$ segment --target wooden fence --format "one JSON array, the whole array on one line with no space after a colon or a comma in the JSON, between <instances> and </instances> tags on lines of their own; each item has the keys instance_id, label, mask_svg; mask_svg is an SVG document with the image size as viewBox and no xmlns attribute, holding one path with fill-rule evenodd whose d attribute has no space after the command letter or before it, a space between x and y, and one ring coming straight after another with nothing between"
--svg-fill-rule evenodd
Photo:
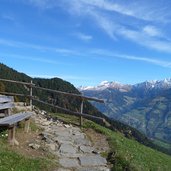
<instances>
[{"instance_id":1,"label":"wooden fence","mask_svg":"<svg viewBox=\"0 0 171 171\"><path fill-rule=\"evenodd\" d=\"M30 83L26 82L16 81L14 80L0 79L0 81L13 83L18 84L29 87L29 95L22 94L9 92L0 92L0 94L16 96L28 97L30 100L30 105L32 110L33 106L33 100L34 100L40 103L48 105L57 109L63 110L69 114L70 114L81 117L80 118L80 126L82 126L83 122L82 116L88 119L93 118L91 119L99 120L103 122L105 122L105 120L103 118L83 113L84 103L85 100L95 101L100 103L104 103L105 102L101 99L94 98L81 95L72 93L64 92L56 90L46 88L37 86L31 81ZM33 95L33 88L35 89L39 89L45 91L51 92L59 94L62 94L66 96L70 96L75 97L81 99L80 110L80 112L71 111L71 110L64 108L63 108L59 106L48 103L41 100L39 100L39 98Z\"/></svg>"}]
</instances>

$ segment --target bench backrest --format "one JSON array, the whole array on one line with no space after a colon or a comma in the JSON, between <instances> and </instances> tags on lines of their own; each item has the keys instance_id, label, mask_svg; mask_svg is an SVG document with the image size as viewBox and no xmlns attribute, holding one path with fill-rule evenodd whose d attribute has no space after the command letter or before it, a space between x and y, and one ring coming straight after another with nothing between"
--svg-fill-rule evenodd
<instances>
[{"instance_id":1,"label":"bench backrest","mask_svg":"<svg viewBox=\"0 0 171 171\"><path fill-rule=\"evenodd\" d=\"M9 115L9 109L10 109L14 107L14 98L11 96L6 96L0 95L0 114L4 114Z\"/></svg>"}]
</instances>

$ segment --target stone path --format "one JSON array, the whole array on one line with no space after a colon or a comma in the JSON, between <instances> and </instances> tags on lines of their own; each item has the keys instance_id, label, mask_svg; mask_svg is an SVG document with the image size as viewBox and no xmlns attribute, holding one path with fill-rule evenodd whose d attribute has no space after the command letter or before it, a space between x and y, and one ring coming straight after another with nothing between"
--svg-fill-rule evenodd
<instances>
[{"instance_id":1,"label":"stone path","mask_svg":"<svg viewBox=\"0 0 171 171\"><path fill-rule=\"evenodd\" d=\"M98 150L93 147L93 146L91 142L87 137L81 130L80 128L70 125L64 124L58 121L52 122L54 121L49 121L44 117L44 113L37 115L34 116L34 118L36 123L43 128L44 128L44 132L42 133L42 137L46 144L46 146L49 150L52 153L58 157L59 159L60 168L54 171L104 171L108 171L110 170L107 166L107 162L105 158L101 157Z\"/></svg>"}]
</instances>

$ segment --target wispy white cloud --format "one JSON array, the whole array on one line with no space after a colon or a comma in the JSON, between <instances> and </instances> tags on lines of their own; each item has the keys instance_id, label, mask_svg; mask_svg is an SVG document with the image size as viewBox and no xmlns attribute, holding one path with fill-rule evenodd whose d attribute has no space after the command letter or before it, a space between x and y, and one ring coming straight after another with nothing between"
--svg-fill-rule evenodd
<instances>
[{"instance_id":1,"label":"wispy white cloud","mask_svg":"<svg viewBox=\"0 0 171 171\"><path fill-rule=\"evenodd\" d=\"M148 2L148 4L143 3L143 4L139 1L132 3L130 2L125 4L118 1L117 2L106 0L93 0L89 1L85 0L74 0L69 2L64 0L61 2L65 2L64 8L68 11L73 15L83 15L92 19L96 22L93 22L99 27L113 39L116 40L120 38L120 37L125 38L134 42L137 44L144 46L150 49L171 53L171 43L170 39L164 32L160 27L160 25L155 23L165 23L170 21L171 13L166 7L162 7L159 2L153 3ZM120 15L116 18L116 11ZM165 14L167 9L167 15ZM122 17L122 23L121 21L120 21ZM139 22L139 25L136 23ZM124 19L123 15L125 16ZM133 21L132 16L134 19Z\"/></svg>"},{"instance_id":2,"label":"wispy white cloud","mask_svg":"<svg viewBox=\"0 0 171 171\"><path fill-rule=\"evenodd\" d=\"M148 0L148 4L144 2L138 1L129 1L129 3L124 3L120 1L102 0L69 0L71 1L65 0L57 0L59 1L53 0L28 0L26 2L39 8L44 10L61 6L62 3L65 9L66 7L68 11L69 10L74 13L77 12L77 14L81 14L84 13L84 14L90 10L103 10L107 12L115 12L119 14L147 21L155 21L166 22L170 21L170 19L171 13L167 13L167 16L165 12L168 8L161 8L159 2L155 3L150 3ZM73 8L71 10L67 7Z\"/></svg>"},{"instance_id":3,"label":"wispy white cloud","mask_svg":"<svg viewBox=\"0 0 171 171\"><path fill-rule=\"evenodd\" d=\"M96 50L91 50L90 53L100 56L104 57L108 57L117 58L129 60L144 62L149 63L151 64L161 66L159 67L171 68L171 61L161 60L156 58L148 57L144 57L131 55L121 54L106 50L102 49L94 49Z\"/></svg>"},{"instance_id":4,"label":"wispy white cloud","mask_svg":"<svg viewBox=\"0 0 171 171\"><path fill-rule=\"evenodd\" d=\"M154 59L152 59L144 57L131 56L127 55L122 55L116 54L116 58L117 57L130 60L141 61L149 63L163 67L171 68L171 62L162 60Z\"/></svg>"},{"instance_id":5,"label":"wispy white cloud","mask_svg":"<svg viewBox=\"0 0 171 171\"><path fill-rule=\"evenodd\" d=\"M148 36L143 32L140 30L130 30L123 27L119 30L118 34L119 34L132 41L136 42L136 43L151 49L153 49L164 52L171 53L171 41L166 39L165 37L160 36L158 40L158 33L157 37L152 36ZM157 34L156 32L155 34Z\"/></svg>"},{"instance_id":6,"label":"wispy white cloud","mask_svg":"<svg viewBox=\"0 0 171 171\"><path fill-rule=\"evenodd\" d=\"M78 32L74 34L76 37L82 40L88 42L86 41L90 41L94 38L90 35L89 35L79 32Z\"/></svg>"},{"instance_id":7,"label":"wispy white cloud","mask_svg":"<svg viewBox=\"0 0 171 171\"><path fill-rule=\"evenodd\" d=\"M128 28L125 26L115 22L116 21L112 21L111 18L104 16L101 14L97 12L92 12L91 14L94 18L99 27L101 27L111 38L115 40L119 39L119 36L121 36L134 42L141 45L146 47L152 49L164 52L171 53L171 42L159 29L154 26L150 25L146 25L142 28L132 29Z\"/></svg>"},{"instance_id":8,"label":"wispy white cloud","mask_svg":"<svg viewBox=\"0 0 171 171\"><path fill-rule=\"evenodd\" d=\"M151 36L162 36L162 33L155 27L150 25L147 25L143 28L143 32L148 35Z\"/></svg>"},{"instance_id":9,"label":"wispy white cloud","mask_svg":"<svg viewBox=\"0 0 171 171\"><path fill-rule=\"evenodd\" d=\"M124 15L129 17L133 17L141 20L150 21L164 22L168 22L170 21L171 13L168 8L167 5L163 7L161 6L163 5L162 1L155 2L145 1L132 1L126 2L106 0L93 0L89 1L85 0L73 0L69 2L65 0L61 0L61 2L65 2L66 7L69 4L72 9L73 10L74 10L78 13L84 13L88 11L89 10L101 10L109 12L116 12L119 14ZM166 12L167 10L167 14Z\"/></svg>"},{"instance_id":10,"label":"wispy white cloud","mask_svg":"<svg viewBox=\"0 0 171 171\"><path fill-rule=\"evenodd\" d=\"M12 58L25 60L32 61L36 62L49 64L54 65L64 65L69 66L74 64L68 63L59 62L61 61L57 59L50 59L47 57L38 57L34 56L18 55L10 54L0 53L0 55L5 57L8 58Z\"/></svg>"},{"instance_id":11,"label":"wispy white cloud","mask_svg":"<svg viewBox=\"0 0 171 171\"><path fill-rule=\"evenodd\" d=\"M28 2L32 5L45 10L49 8L61 7L71 14L79 16L84 16L88 17L93 20L95 24L99 27L113 39L116 40L120 38L120 37L128 39L136 43L151 49L171 53L171 42L169 37L167 37L160 27L161 24L166 24L170 23L171 13L168 7L170 2L163 4L161 0L153 2L148 1L129 1L129 3L119 1L103 0L90 0L92 1L84 0L61 0L57 1L53 0L29 0ZM92 39L92 36L80 33L76 36L84 41L88 41ZM139 25L136 25L138 21Z\"/></svg>"},{"instance_id":12,"label":"wispy white cloud","mask_svg":"<svg viewBox=\"0 0 171 171\"><path fill-rule=\"evenodd\" d=\"M89 14L90 15L94 18L95 21L101 29L103 29L112 39L116 40L117 38L116 39L116 34L115 30L118 30L120 26L115 22L111 20L104 16L103 15L103 14L98 12L90 11Z\"/></svg>"},{"instance_id":13,"label":"wispy white cloud","mask_svg":"<svg viewBox=\"0 0 171 171\"><path fill-rule=\"evenodd\" d=\"M62 55L76 55L77 53L76 51L69 49L52 47L40 45L29 43L17 41L15 41L7 39L1 39L0 37L0 45L13 47L17 48L21 48L32 49L42 51L42 52L49 51L61 54Z\"/></svg>"}]
</instances>

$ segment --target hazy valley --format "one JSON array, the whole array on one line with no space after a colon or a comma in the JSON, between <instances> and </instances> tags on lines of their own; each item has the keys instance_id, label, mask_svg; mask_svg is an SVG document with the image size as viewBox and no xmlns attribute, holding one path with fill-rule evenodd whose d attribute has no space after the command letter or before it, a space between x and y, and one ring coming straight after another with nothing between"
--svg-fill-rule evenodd
<instances>
[{"instance_id":1,"label":"hazy valley","mask_svg":"<svg viewBox=\"0 0 171 171\"><path fill-rule=\"evenodd\" d=\"M131 126L146 134L149 138L169 143L171 143L171 110L170 112L171 106L171 79L166 79L161 81L148 81L134 85L125 85L115 82L111 82L103 81L99 86L93 87L80 87L80 89L84 95L101 98L105 99L105 104L101 104L93 103L100 111L110 118L118 120Z\"/></svg>"}]
</instances>

